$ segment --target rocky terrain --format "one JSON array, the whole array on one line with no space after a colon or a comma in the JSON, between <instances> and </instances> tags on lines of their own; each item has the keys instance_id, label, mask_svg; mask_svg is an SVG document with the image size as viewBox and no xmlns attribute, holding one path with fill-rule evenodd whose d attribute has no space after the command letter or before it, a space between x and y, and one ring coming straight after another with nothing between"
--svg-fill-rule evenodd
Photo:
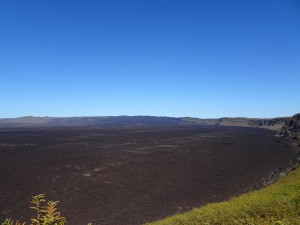
<instances>
[{"instance_id":1,"label":"rocky terrain","mask_svg":"<svg viewBox=\"0 0 300 225\"><path fill-rule=\"evenodd\" d=\"M279 132L279 133L281 136L289 138L296 141L299 145L300 148L300 114L297 114L291 118L287 118L284 123L284 124Z\"/></svg>"},{"instance_id":2,"label":"rocky terrain","mask_svg":"<svg viewBox=\"0 0 300 225\"><path fill-rule=\"evenodd\" d=\"M18 216L14 219L28 219L31 215L28 211L28 203L33 195L44 193L51 199L61 200L61 208L71 224L83 224L90 221L96 224L134 225L160 219L173 214L186 211L211 202L222 201L250 190L270 184L299 165L299 146L300 113L290 117L263 119L233 118L209 119L138 116L100 117L77 117L65 118L43 117L25 117L13 119L0 119L0 181L1 185L0 200L0 221L8 217ZM90 209L87 213L86 208Z\"/></svg>"},{"instance_id":3,"label":"rocky terrain","mask_svg":"<svg viewBox=\"0 0 300 225\"><path fill-rule=\"evenodd\" d=\"M291 117L284 117L269 119L235 118L222 118L214 120L195 120L195 123L202 123L206 125L230 126L246 127L250 127L263 128L275 131L279 134L278 135L292 140L300 146L300 113L297 114Z\"/></svg>"},{"instance_id":4,"label":"rocky terrain","mask_svg":"<svg viewBox=\"0 0 300 225\"><path fill-rule=\"evenodd\" d=\"M28 203L33 195L44 193L48 199L59 200L59 208L70 224L81 225L90 222L96 225L136 225L160 219L213 202L219 202L270 183L294 165L297 152L290 139L274 136L275 132L270 130L250 127L193 125L189 126L167 126L101 127L97 126L36 127L22 127L0 128L0 181L1 185L0 200L0 222L7 218L26 220L33 216L33 211L29 209Z\"/></svg>"}]
</instances>

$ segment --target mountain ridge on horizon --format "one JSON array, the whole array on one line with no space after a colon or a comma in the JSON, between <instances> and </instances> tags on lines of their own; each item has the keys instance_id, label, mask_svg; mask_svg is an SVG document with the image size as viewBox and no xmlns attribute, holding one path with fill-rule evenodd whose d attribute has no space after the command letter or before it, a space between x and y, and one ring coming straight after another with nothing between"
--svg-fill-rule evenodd
<instances>
[{"instance_id":1,"label":"mountain ridge on horizon","mask_svg":"<svg viewBox=\"0 0 300 225\"><path fill-rule=\"evenodd\" d=\"M107 118L126 117L147 117L166 118L191 118L203 120L214 119L234 118L238 118L255 119L268 119L283 118L287 118L296 116L300 114L300 113L297 113L291 116L268 117L257 117L237 116L232 116L214 117L210 117L206 118L189 116L164 116L140 115L114 115L96 116L98 115L92 116L36 116L28 115L16 117L0 117L0 121L3 120L11 120L30 119L41 119L41 118L45 119L64 118Z\"/></svg>"},{"instance_id":2,"label":"mountain ridge on horizon","mask_svg":"<svg viewBox=\"0 0 300 225\"><path fill-rule=\"evenodd\" d=\"M258 118L236 117L207 118L203 119L194 117L181 117L159 116L146 116L142 115L130 116L125 115L117 116L84 116L62 117L40 116L26 116L14 118L0 118L0 127L7 126L21 127L24 126L37 126L41 125L46 126L86 126L113 125L194 125L217 125L240 126L261 126L264 124L282 124L290 118L300 118L300 113L299 113L289 117L265 118Z\"/></svg>"},{"instance_id":3,"label":"mountain ridge on horizon","mask_svg":"<svg viewBox=\"0 0 300 225\"><path fill-rule=\"evenodd\" d=\"M268 119L237 117L226 117L215 119L202 119L191 117L169 117L161 116L163 117L153 116L112 116L78 117L39 117L29 116L14 118L0 119L0 128L9 128L52 127L132 127L155 126L193 126L197 125L204 126L230 126L247 127L268 129L276 132L278 135L295 140L300 145L300 112L290 117L281 117Z\"/></svg>"}]
</instances>

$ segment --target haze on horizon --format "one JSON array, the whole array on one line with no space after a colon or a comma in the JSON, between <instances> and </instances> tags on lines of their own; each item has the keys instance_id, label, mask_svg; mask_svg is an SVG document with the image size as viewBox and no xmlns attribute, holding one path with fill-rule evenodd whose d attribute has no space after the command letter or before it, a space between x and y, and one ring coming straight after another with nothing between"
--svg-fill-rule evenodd
<instances>
[{"instance_id":1,"label":"haze on horizon","mask_svg":"<svg viewBox=\"0 0 300 225\"><path fill-rule=\"evenodd\" d=\"M300 112L300 3L296 0L260 0L246 1L234 0L192 1L164 0L142 1L89 1L77 0L73 1L3 0L0 4L0 89L1 103L0 118L9 118L25 116L98 116L141 115L208 118L235 117L267 118L293 115Z\"/></svg>"}]
</instances>

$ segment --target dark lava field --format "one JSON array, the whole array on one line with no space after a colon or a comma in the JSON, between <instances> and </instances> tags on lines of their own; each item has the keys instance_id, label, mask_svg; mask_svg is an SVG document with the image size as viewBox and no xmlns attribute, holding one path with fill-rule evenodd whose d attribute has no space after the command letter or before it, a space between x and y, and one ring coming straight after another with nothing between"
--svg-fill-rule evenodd
<instances>
[{"instance_id":1,"label":"dark lava field","mask_svg":"<svg viewBox=\"0 0 300 225\"><path fill-rule=\"evenodd\" d=\"M21 220L28 220L34 213L29 207L32 196L42 193L46 194L47 199L60 201L58 209L71 225L83 225L91 222L96 225L135 225L159 219L178 213L183 212L210 202L216 202L229 199L262 184L274 171L289 164L295 152L286 140L275 136L274 132L262 129L252 128L209 126L155 126L145 127L137 126L135 127L113 127L109 128L91 127L13 128L0 128L0 221L8 217Z\"/></svg>"}]
</instances>

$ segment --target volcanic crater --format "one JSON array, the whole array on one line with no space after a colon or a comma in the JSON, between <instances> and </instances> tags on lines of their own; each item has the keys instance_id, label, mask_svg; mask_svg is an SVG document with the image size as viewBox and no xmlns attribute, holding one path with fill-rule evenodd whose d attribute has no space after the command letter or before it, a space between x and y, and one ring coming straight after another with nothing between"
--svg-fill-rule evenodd
<instances>
[{"instance_id":1,"label":"volcanic crater","mask_svg":"<svg viewBox=\"0 0 300 225\"><path fill-rule=\"evenodd\" d=\"M273 131L249 127L203 126L137 126L115 127L52 127L12 128L0 129L0 220L7 218L27 220L34 214L29 208L29 203L33 195L44 193L48 199L59 200L59 209L70 224L78 225L90 223L102 225L135 225L153 221L209 203L223 201L259 186L273 173L280 168L285 168L293 163L292 159L296 153L289 141L275 135Z\"/></svg>"}]
</instances>

